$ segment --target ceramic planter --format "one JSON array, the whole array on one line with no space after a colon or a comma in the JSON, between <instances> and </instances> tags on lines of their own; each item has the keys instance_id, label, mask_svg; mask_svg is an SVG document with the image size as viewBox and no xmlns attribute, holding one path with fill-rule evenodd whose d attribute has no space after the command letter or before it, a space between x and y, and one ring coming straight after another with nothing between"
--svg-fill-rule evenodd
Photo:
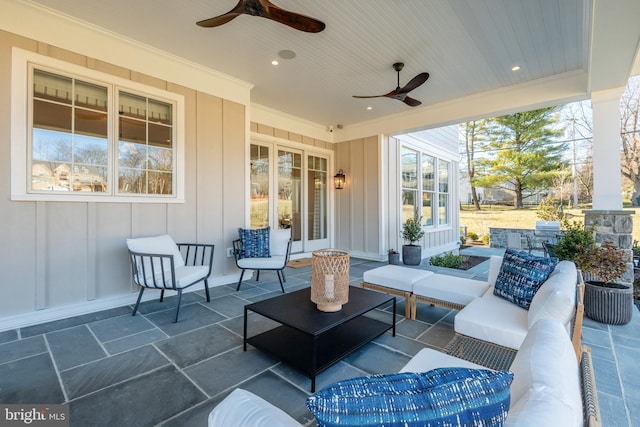
<instances>
[{"instance_id":1,"label":"ceramic planter","mask_svg":"<svg viewBox=\"0 0 640 427\"><path fill-rule=\"evenodd\" d=\"M399 252L396 252L392 253L388 253L388 260L389 264L398 265L400 264L400 254Z\"/></svg>"},{"instance_id":2,"label":"ceramic planter","mask_svg":"<svg viewBox=\"0 0 640 427\"><path fill-rule=\"evenodd\" d=\"M623 325L629 323L632 317L633 303L633 289L629 286L613 283L606 283L598 281L585 281L585 288L584 303L585 309L584 314L588 317L602 323L616 325Z\"/></svg>"},{"instance_id":3,"label":"ceramic planter","mask_svg":"<svg viewBox=\"0 0 640 427\"><path fill-rule=\"evenodd\" d=\"M404 265L419 265L421 262L421 246L415 245L404 245L402 248L402 257Z\"/></svg>"}]
</instances>

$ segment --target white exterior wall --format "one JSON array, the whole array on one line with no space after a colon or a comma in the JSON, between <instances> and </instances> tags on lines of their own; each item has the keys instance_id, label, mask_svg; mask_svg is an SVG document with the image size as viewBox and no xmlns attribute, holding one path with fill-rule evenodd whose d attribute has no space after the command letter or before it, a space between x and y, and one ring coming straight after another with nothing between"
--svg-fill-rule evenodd
<instances>
[{"instance_id":1,"label":"white exterior wall","mask_svg":"<svg viewBox=\"0 0 640 427\"><path fill-rule=\"evenodd\" d=\"M335 228L332 232L335 246L351 250L352 256L384 260L388 247L400 247L399 232L395 139L375 136L334 144L324 126L300 121L260 106L250 106L251 85L117 37L74 23L63 17L40 14L19 3L10 3L0 18L0 223L3 244L0 248L0 292L11 297L0 300L0 331L134 303L138 290L132 285L125 238L169 233L178 241L208 242L216 245L211 286L235 282L239 275L232 258L225 257L238 228L245 226L248 213L248 151L251 133L268 134L294 142L336 152L334 169L343 168L347 175L347 189L335 193ZM11 201L11 135L12 51L14 47L182 95L185 101L185 203ZM450 246L457 240L457 233L441 231L427 235L423 243L425 253ZM452 179L451 210L457 212L457 179ZM457 175L457 161L453 161L451 175ZM455 215L450 229L457 230L458 219ZM156 298L153 292L147 298Z\"/></svg>"}]
</instances>

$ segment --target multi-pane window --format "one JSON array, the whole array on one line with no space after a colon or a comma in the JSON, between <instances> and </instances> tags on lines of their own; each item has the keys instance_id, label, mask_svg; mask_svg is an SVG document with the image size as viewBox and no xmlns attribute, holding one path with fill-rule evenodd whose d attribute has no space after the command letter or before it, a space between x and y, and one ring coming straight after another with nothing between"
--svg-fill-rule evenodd
<instances>
[{"instance_id":1,"label":"multi-pane window","mask_svg":"<svg viewBox=\"0 0 640 427\"><path fill-rule=\"evenodd\" d=\"M433 202L435 197L436 191L435 185L436 181L434 172L435 168L435 158L421 153L422 161L422 225L433 225Z\"/></svg>"},{"instance_id":2,"label":"multi-pane window","mask_svg":"<svg viewBox=\"0 0 640 427\"><path fill-rule=\"evenodd\" d=\"M109 144L108 139L108 88L81 80L34 69L33 74L32 133L31 160L31 190L36 191L79 192L105 192L109 190L107 177Z\"/></svg>"},{"instance_id":3,"label":"multi-pane window","mask_svg":"<svg viewBox=\"0 0 640 427\"><path fill-rule=\"evenodd\" d=\"M449 188L450 162L442 160L438 160L438 175L439 193L438 216L439 224L443 225L448 224Z\"/></svg>"},{"instance_id":4,"label":"multi-pane window","mask_svg":"<svg viewBox=\"0 0 640 427\"><path fill-rule=\"evenodd\" d=\"M28 193L38 194L124 196L176 197L177 164L176 160L177 136L176 121L178 100L170 95L166 98L123 87L107 79L99 81L31 64L29 71L29 140L27 161L30 173ZM150 93L156 92L150 87Z\"/></svg>"},{"instance_id":5,"label":"multi-pane window","mask_svg":"<svg viewBox=\"0 0 640 427\"><path fill-rule=\"evenodd\" d=\"M403 147L401 154L401 194L402 200L401 205L401 216L403 225L408 219L419 216L418 201L418 152Z\"/></svg>"},{"instance_id":6,"label":"multi-pane window","mask_svg":"<svg viewBox=\"0 0 640 427\"><path fill-rule=\"evenodd\" d=\"M450 162L446 161L406 147L402 147L401 154L401 216L403 225L408 218L421 217L423 226L432 226L437 224L444 225L449 223L448 217L449 213L449 178Z\"/></svg>"},{"instance_id":7,"label":"multi-pane window","mask_svg":"<svg viewBox=\"0 0 640 427\"><path fill-rule=\"evenodd\" d=\"M173 135L173 117L171 104L142 96L120 91L119 96L119 116L118 127L119 131L118 152L118 188L121 193L156 194L173 194L173 154L174 150Z\"/></svg>"}]
</instances>

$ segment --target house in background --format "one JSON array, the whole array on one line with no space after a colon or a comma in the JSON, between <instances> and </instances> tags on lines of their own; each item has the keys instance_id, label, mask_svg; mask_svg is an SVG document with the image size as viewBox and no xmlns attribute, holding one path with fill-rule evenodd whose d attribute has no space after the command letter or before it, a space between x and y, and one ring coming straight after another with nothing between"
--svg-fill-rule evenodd
<instances>
[{"instance_id":1,"label":"house in background","mask_svg":"<svg viewBox=\"0 0 640 427\"><path fill-rule=\"evenodd\" d=\"M594 108L594 156L597 160L594 209L620 209L614 174L603 172L620 166L614 155L619 124L616 102L633 68L640 37L636 23L640 8L633 0L616 1L616 8L587 0L554 0L547 8L528 10L529 0L502 2L498 10L493 2L420 2L411 12L404 2L361 0L330 6L281 1L283 5L324 19L329 27L319 35L301 34L273 22L244 16L216 29L195 28L194 22L214 6L154 1L152 10L138 2L0 0L1 152L0 206L3 272L0 288L10 297L0 301L1 330L132 303L136 300L124 239L168 233L177 240L215 243L216 248L212 286L235 282L239 273L227 252L240 227L259 225L292 229L296 257L327 246L346 249L359 258L382 260L388 249L401 247L400 230L406 217L417 214L424 218L423 257L455 248L459 239L459 173L456 122L592 97ZM388 66L399 59L415 62L402 81L427 68L432 78L412 95L424 102L414 109L392 99L354 100L350 95L385 93L396 77ZM294 63L281 56L281 75L264 61L289 46L299 53ZM487 25L494 20L527 31L526 41L504 36L505 26ZM407 23L412 12L422 24L403 32L389 22ZM347 178L344 189L335 189L332 179L341 169ZM527 64L527 53L533 57L518 78L510 68L516 63ZM85 174L87 182L74 185L74 174ZM549 17L558 28L543 28ZM535 52L542 45L547 49L539 58ZM48 151L54 140L61 150ZM381 13L362 16L362 9ZM506 49L493 48L500 40ZM455 28L455 38L445 30Z\"/></svg>"}]
</instances>

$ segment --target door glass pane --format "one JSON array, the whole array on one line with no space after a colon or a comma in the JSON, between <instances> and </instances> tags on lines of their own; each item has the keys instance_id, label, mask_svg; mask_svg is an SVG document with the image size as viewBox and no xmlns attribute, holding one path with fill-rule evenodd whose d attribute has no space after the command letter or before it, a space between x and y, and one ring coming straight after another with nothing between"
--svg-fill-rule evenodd
<instances>
[{"instance_id":1,"label":"door glass pane","mask_svg":"<svg viewBox=\"0 0 640 427\"><path fill-rule=\"evenodd\" d=\"M263 228L269 226L269 147L251 144L250 169L250 186L251 190L250 201L250 228Z\"/></svg>"},{"instance_id":2,"label":"door glass pane","mask_svg":"<svg viewBox=\"0 0 640 427\"><path fill-rule=\"evenodd\" d=\"M313 156L308 156L307 186L308 194L308 210L307 215L309 219L308 224L308 240L326 239L328 235L327 226L327 180L326 159Z\"/></svg>"},{"instance_id":3,"label":"door glass pane","mask_svg":"<svg viewBox=\"0 0 640 427\"><path fill-rule=\"evenodd\" d=\"M301 220L302 170L302 154L279 150L278 153L278 204L277 208L278 222L278 228L291 229L291 236L293 241L301 241L302 228Z\"/></svg>"}]
</instances>

